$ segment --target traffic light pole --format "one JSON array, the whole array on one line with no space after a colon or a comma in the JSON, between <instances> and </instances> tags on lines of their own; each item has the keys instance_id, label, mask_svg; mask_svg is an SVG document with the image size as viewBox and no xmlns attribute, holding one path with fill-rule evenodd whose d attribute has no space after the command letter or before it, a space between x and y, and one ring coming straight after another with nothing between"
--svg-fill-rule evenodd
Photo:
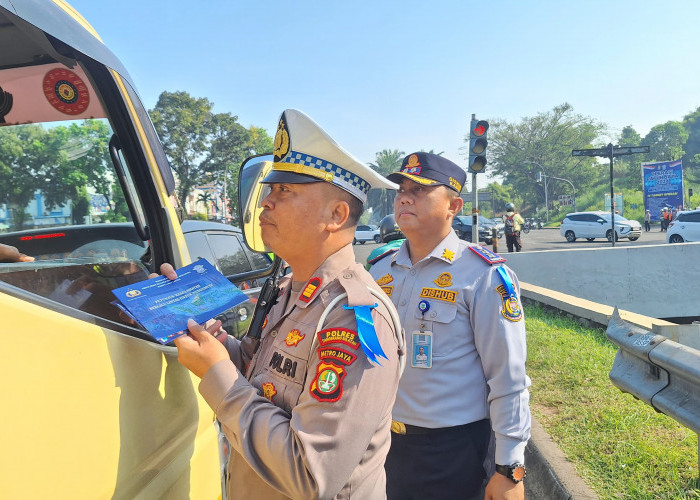
<instances>
[{"instance_id":1,"label":"traffic light pole","mask_svg":"<svg viewBox=\"0 0 700 500\"><path fill-rule=\"evenodd\" d=\"M477 178L477 174L472 172L472 187L473 193L472 216L472 242L478 245L479 241L478 210L478 199Z\"/></svg>"}]
</instances>

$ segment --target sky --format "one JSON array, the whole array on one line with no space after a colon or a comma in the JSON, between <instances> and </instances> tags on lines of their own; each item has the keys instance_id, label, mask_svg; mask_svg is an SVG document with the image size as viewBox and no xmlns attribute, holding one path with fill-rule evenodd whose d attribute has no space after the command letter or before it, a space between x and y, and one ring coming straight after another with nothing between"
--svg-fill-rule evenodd
<instances>
[{"instance_id":1,"label":"sky","mask_svg":"<svg viewBox=\"0 0 700 500\"><path fill-rule=\"evenodd\" d=\"M388 148L402 151L435 150L466 168L464 140L472 113L481 119L518 122L568 101L577 113L608 124L613 144L623 126L632 125L643 137L654 125L681 118L700 106L700 28L700 2L689 0L546 1L542 0L354 1L211 0L191 3L181 0L68 0L94 27L128 70L147 109L153 109L161 92L185 91L194 97L207 97L214 105L214 111L236 114L242 126L261 126L273 135L279 115L285 108L296 108L308 114L338 142L362 162L374 162L377 152Z\"/></svg>"}]
</instances>

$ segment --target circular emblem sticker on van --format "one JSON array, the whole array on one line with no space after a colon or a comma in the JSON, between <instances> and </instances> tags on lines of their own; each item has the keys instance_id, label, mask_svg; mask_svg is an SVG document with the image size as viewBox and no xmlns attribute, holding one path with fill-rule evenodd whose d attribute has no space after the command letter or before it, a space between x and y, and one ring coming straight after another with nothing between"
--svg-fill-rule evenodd
<instances>
[{"instance_id":1,"label":"circular emblem sticker on van","mask_svg":"<svg viewBox=\"0 0 700 500\"><path fill-rule=\"evenodd\" d=\"M51 105L60 112L70 115L77 115L85 112L89 104L89 97L88 88L81 78L73 72L66 69L57 68L50 71L44 76L43 85L44 94Z\"/></svg>"}]
</instances>

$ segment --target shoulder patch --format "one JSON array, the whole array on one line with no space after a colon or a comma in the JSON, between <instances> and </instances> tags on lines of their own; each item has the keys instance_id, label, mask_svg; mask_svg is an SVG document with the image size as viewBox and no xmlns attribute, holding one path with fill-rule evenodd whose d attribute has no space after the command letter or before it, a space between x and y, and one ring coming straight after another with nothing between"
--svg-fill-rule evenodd
<instances>
[{"instance_id":1,"label":"shoulder patch","mask_svg":"<svg viewBox=\"0 0 700 500\"><path fill-rule=\"evenodd\" d=\"M323 361L336 361L341 364L346 366L350 365L357 359L356 355L347 351L346 350L334 347L319 347L317 351L319 359Z\"/></svg>"},{"instance_id":2,"label":"shoulder patch","mask_svg":"<svg viewBox=\"0 0 700 500\"><path fill-rule=\"evenodd\" d=\"M506 262L507 259L491 251L487 248L480 245L474 246L469 246L469 250L476 254L484 260L491 265L498 263Z\"/></svg>"},{"instance_id":3,"label":"shoulder patch","mask_svg":"<svg viewBox=\"0 0 700 500\"><path fill-rule=\"evenodd\" d=\"M346 374L345 369L332 363L321 362L318 366L316 375L310 385L309 389L312 396L320 402L335 402L341 399L343 392L343 380Z\"/></svg>"},{"instance_id":4,"label":"shoulder patch","mask_svg":"<svg viewBox=\"0 0 700 500\"><path fill-rule=\"evenodd\" d=\"M330 329L322 330L317 333L320 345L324 346L331 343L343 343L355 349L359 348L360 342L357 332L344 328L332 328Z\"/></svg>"},{"instance_id":5,"label":"shoulder patch","mask_svg":"<svg viewBox=\"0 0 700 500\"><path fill-rule=\"evenodd\" d=\"M309 302L312 298L320 286L322 282L321 278L317 277L312 277L307 283L299 298L305 302Z\"/></svg>"}]
</instances>

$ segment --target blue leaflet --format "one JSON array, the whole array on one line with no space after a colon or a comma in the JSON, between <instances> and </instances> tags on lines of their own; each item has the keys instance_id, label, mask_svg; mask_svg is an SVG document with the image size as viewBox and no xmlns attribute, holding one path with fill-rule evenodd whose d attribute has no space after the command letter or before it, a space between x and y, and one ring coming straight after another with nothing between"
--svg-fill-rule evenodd
<instances>
[{"instance_id":1,"label":"blue leaflet","mask_svg":"<svg viewBox=\"0 0 700 500\"><path fill-rule=\"evenodd\" d=\"M111 290L121 304L120 308L124 310L148 331L160 343L167 344L177 337L187 333L187 322L190 318L201 324L234 306L245 301L248 297L229 281L206 260L201 260L177 270L177 278L172 281L162 276Z\"/></svg>"},{"instance_id":2,"label":"blue leaflet","mask_svg":"<svg viewBox=\"0 0 700 500\"><path fill-rule=\"evenodd\" d=\"M378 306L375 302L374 306L365 305L359 306L348 306L344 305L343 308L347 310L353 309L355 314L360 342L363 349L369 360L375 364L382 365L376 357L380 356L388 360L378 340L371 313L371 309Z\"/></svg>"}]
</instances>

